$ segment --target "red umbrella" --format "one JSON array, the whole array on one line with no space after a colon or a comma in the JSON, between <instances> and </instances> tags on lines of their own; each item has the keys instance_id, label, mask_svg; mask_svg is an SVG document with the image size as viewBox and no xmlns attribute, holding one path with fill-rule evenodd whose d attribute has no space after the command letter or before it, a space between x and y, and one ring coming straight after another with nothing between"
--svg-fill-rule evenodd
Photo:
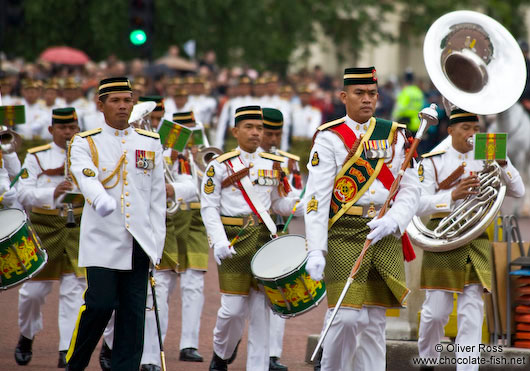
<instances>
[{"instance_id":1,"label":"red umbrella","mask_svg":"<svg viewBox=\"0 0 530 371\"><path fill-rule=\"evenodd\" d=\"M87 63L90 59L83 51L66 46L57 46L55 47L51 47L42 52L39 59L53 63L73 65L81 65Z\"/></svg>"}]
</instances>

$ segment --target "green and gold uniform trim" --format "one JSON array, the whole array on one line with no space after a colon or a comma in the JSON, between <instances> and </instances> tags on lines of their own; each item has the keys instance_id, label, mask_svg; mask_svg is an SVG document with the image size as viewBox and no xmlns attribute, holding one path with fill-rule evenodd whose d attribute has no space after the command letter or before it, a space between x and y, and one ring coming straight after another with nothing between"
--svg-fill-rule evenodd
<instances>
[{"instance_id":1,"label":"green and gold uniform trim","mask_svg":"<svg viewBox=\"0 0 530 371\"><path fill-rule=\"evenodd\" d=\"M263 158L279 162L284 162L285 160L285 158L284 157L269 153L265 152L261 152L260 154L259 152L259 156Z\"/></svg>"},{"instance_id":2,"label":"green and gold uniform trim","mask_svg":"<svg viewBox=\"0 0 530 371\"><path fill-rule=\"evenodd\" d=\"M436 151L428 153L422 154L421 157L423 158L427 158L442 154L443 154L447 151L445 150L439 150L441 151Z\"/></svg>"},{"instance_id":3,"label":"green and gold uniform trim","mask_svg":"<svg viewBox=\"0 0 530 371\"><path fill-rule=\"evenodd\" d=\"M260 110L250 110L248 111L241 111L235 114L235 118L239 117L243 115L260 115L260 118L262 113Z\"/></svg>"},{"instance_id":4,"label":"green and gold uniform trim","mask_svg":"<svg viewBox=\"0 0 530 371\"><path fill-rule=\"evenodd\" d=\"M22 168L21 178L24 179L28 178L29 176L28 170L25 167L23 170Z\"/></svg>"},{"instance_id":5,"label":"green and gold uniform trim","mask_svg":"<svg viewBox=\"0 0 530 371\"><path fill-rule=\"evenodd\" d=\"M137 128L134 129L138 134L156 139L160 139L160 135L158 133L150 131Z\"/></svg>"},{"instance_id":6,"label":"green and gold uniform trim","mask_svg":"<svg viewBox=\"0 0 530 371\"><path fill-rule=\"evenodd\" d=\"M318 211L318 200L316 200L315 196L312 196L312 198L307 204L306 213L308 214L312 211Z\"/></svg>"},{"instance_id":7,"label":"green and gold uniform trim","mask_svg":"<svg viewBox=\"0 0 530 371\"><path fill-rule=\"evenodd\" d=\"M182 112L174 113L172 117L172 120L179 123L184 124L191 123L195 123L195 119L194 114L191 110L187 112Z\"/></svg>"},{"instance_id":8,"label":"green and gold uniform trim","mask_svg":"<svg viewBox=\"0 0 530 371\"><path fill-rule=\"evenodd\" d=\"M31 154L32 154L44 151L51 149L51 144L49 143L47 144L31 148L26 151Z\"/></svg>"},{"instance_id":9,"label":"green and gold uniform trim","mask_svg":"<svg viewBox=\"0 0 530 371\"><path fill-rule=\"evenodd\" d=\"M206 172L206 176L210 177L210 178L214 176L215 175L215 171L213 166L210 166Z\"/></svg>"},{"instance_id":10,"label":"green and gold uniform trim","mask_svg":"<svg viewBox=\"0 0 530 371\"><path fill-rule=\"evenodd\" d=\"M299 162L301 157L294 154L289 153L281 150L277 150L277 151L279 154L280 155L294 160Z\"/></svg>"},{"instance_id":11,"label":"green and gold uniform trim","mask_svg":"<svg viewBox=\"0 0 530 371\"><path fill-rule=\"evenodd\" d=\"M269 120L263 119L264 126L265 125L281 128L283 126L283 122L273 122Z\"/></svg>"},{"instance_id":12,"label":"green and gold uniform trim","mask_svg":"<svg viewBox=\"0 0 530 371\"><path fill-rule=\"evenodd\" d=\"M424 167L422 162L418 167L418 173L419 181L422 182L424 181Z\"/></svg>"},{"instance_id":13,"label":"green and gold uniform trim","mask_svg":"<svg viewBox=\"0 0 530 371\"><path fill-rule=\"evenodd\" d=\"M87 138L86 137L101 133L102 132L102 128L97 128L93 129L79 133L77 135L83 138Z\"/></svg>"},{"instance_id":14,"label":"green and gold uniform trim","mask_svg":"<svg viewBox=\"0 0 530 371\"><path fill-rule=\"evenodd\" d=\"M328 229L353 205L354 205L375 180L384 164L385 158L373 159L366 159L363 150L364 144L367 140L386 139L391 143L397 128L397 123L372 117L366 133L361 140L355 153L343 166L336 176L330 205ZM345 196L342 200L338 197L340 195Z\"/></svg>"},{"instance_id":15,"label":"green and gold uniform trim","mask_svg":"<svg viewBox=\"0 0 530 371\"><path fill-rule=\"evenodd\" d=\"M70 123L77 122L78 118L74 107L68 107L66 108L62 108L54 109L52 112L52 125L55 124L66 124Z\"/></svg>"},{"instance_id":16,"label":"green and gold uniform trim","mask_svg":"<svg viewBox=\"0 0 530 371\"><path fill-rule=\"evenodd\" d=\"M240 155L240 151L239 150L235 150L223 154L215 158L218 163L222 163L227 160L235 157Z\"/></svg>"},{"instance_id":17,"label":"green and gold uniform trim","mask_svg":"<svg viewBox=\"0 0 530 371\"><path fill-rule=\"evenodd\" d=\"M210 194L214 192L215 186L215 185L213 182L212 178L208 178L204 186L204 191L206 194Z\"/></svg>"}]
</instances>

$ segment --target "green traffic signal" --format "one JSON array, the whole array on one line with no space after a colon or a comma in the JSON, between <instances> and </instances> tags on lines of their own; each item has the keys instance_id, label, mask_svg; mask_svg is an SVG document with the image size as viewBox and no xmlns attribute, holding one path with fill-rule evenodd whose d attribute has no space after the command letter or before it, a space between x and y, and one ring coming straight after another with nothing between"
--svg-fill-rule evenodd
<instances>
[{"instance_id":1,"label":"green traffic signal","mask_svg":"<svg viewBox=\"0 0 530 371\"><path fill-rule=\"evenodd\" d=\"M130 35L129 35L131 43L134 45L142 45L146 42L147 38L146 32L140 29L136 29L132 31L131 31Z\"/></svg>"}]
</instances>

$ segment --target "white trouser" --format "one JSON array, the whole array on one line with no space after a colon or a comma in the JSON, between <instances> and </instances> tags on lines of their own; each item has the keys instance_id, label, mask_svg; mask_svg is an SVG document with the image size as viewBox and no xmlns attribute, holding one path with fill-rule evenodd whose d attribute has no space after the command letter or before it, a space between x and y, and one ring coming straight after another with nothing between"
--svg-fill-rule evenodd
<instances>
[{"instance_id":1,"label":"white trouser","mask_svg":"<svg viewBox=\"0 0 530 371\"><path fill-rule=\"evenodd\" d=\"M177 276L176 272L169 270L155 270L153 274L156 284L155 288L162 339L163 342L167 333L169 312L169 298L176 285ZM147 310L145 318L144 341L144 345L141 364L153 364L161 366L160 355L160 350L155 313L151 310ZM113 346L114 326L114 312L104 332L104 339L111 350ZM149 281L147 293L146 308L151 309L153 308L152 292L150 283Z\"/></svg>"},{"instance_id":2,"label":"white trouser","mask_svg":"<svg viewBox=\"0 0 530 371\"><path fill-rule=\"evenodd\" d=\"M283 340L285 327L285 319L277 315L270 309L270 330L269 337L270 357L276 357L281 358L283 344Z\"/></svg>"},{"instance_id":3,"label":"white trouser","mask_svg":"<svg viewBox=\"0 0 530 371\"><path fill-rule=\"evenodd\" d=\"M444 328L448 321L453 308L453 293L440 290L427 290L425 300L422 307L418 343L419 356L423 358L428 357L439 358L440 353L435 350L435 346L439 344L444 334ZM464 349L467 344L474 347L466 347L473 350L472 352L455 352L456 358L479 357L480 355L478 347L481 342L482 326L484 313L482 296L483 290L482 286L478 284L472 284L464 287L463 293L458 294L457 305L457 321L458 331L455 344L459 345L459 349ZM457 364L457 370L478 370L478 365L468 364Z\"/></svg>"},{"instance_id":4,"label":"white trouser","mask_svg":"<svg viewBox=\"0 0 530 371\"><path fill-rule=\"evenodd\" d=\"M385 341L386 309L379 307L364 307L360 309L341 307L338 312L327 334L323 344L323 353L321 363L321 371L344 371L348 370L362 371L366 370L375 371L384 371L386 367L386 345ZM328 309L325 324L329 319L333 309Z\"/></svg>"},{"instance_id":5,"label":"white trouser","mask_svg":"<svg viewBox=\"0 0 530 371\"><path fill-rule=\"evenodd\" d=\"M266 303L264 293L250 289L249 296L244 296L221 294L221 306L217 314L217 319L213 334L213 345L214 351L221 359L227 359L231 357L238 343L242 337L246 319L249 318L249 324L247 348L247 358L246 369L249 371L268 371L269 367L269 308Z\"/></svg>"},{"instance_id":6,"label":"white trouser","mask_svg":"<svg viewBox=\"0 0 530 371\"><path fill-rule=\"evenodd\" d=\"M86 282L84 278L77 278L74 273L62 275L60 279L58 319L59 333L59 350L68 350L70 342L77 319L80 308L84 301L83 294L86 288ZM43 329L43 325L41 307L45 301L45 297L51 292L54 281L36 281L28 280L23 284L19 290L18 317L18 322L21 334L25 337L31 339L39 332Z\"/></svg>"},{"instance_id":7,"label":"white trouser","mask_svg":"<svg viewBox=\"0 0 530 371\"><path fill-rule=\"evenodd\" d=\"M158 310L161 331L162 341L164 341L168 327L169 303L169 298L176 285L177 276L176 272L168 270L158 271L155 270L153 274L156 282L155 288ZM161 366L159 340L155 314L154 310L147 310L145 318L144 341L144 345L141 364L152 364ZM149 283L146 308L153 309L153 300L151 288Z\"/></svg>"},{"instance_id":8,"label":"white trouser","mask_svg":"<svg viewBox=\"0 0 530 371\"><path fill-rule=\"evenodd\" d=\"M188 269L180 274L180 282L182 306L182 321L180 345L180 349L191 348L198 349L199 343L200 320L204 302L204 276L205 272L191 269Z\"/></svg>"}]
</instances>

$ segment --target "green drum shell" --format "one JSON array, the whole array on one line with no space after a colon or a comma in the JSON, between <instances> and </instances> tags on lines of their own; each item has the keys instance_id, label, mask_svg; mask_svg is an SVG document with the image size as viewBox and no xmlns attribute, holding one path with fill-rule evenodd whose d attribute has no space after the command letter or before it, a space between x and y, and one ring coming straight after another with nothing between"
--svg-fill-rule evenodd
<instances>
[{"instance_id":1,"label":"green drum shell","mask_svg":"<svg viewBox=\"0 0 530 371\"><path fill-rule=\"evenodd\" d=\"M284 318L290 318L304 313L316 307L326 296L326 289L324 280L319 281L315 281L311 279L305 268L307 261L307 254L303 261L295 268L284 274L274 278L267 278L261 277L254 271L254 265L255 257L259 255L262 250L266 248L274 239L260 248L253 259L252 263L253 273L258 283L262 288L268 300L270 307L275 313ZM304 237L297 235L286 235L277 238L276 240L293 236Z\"/></svg>"},{"instance_id":2,"label":"green drum shell","mask_svg":"<svg viewBox=\"0 0 530 371\"><path fill-rule=\"evenodd\" d=\"M0 239L0 289L7 289L17 285L34 276L43 268L47 261L47 254L41 247L41 243L30 224L25 212L17 210L24 214L24 222L14 231L6 237ZM13 209L4 209L7 211Z\"/></svg>"}]
</instances>

